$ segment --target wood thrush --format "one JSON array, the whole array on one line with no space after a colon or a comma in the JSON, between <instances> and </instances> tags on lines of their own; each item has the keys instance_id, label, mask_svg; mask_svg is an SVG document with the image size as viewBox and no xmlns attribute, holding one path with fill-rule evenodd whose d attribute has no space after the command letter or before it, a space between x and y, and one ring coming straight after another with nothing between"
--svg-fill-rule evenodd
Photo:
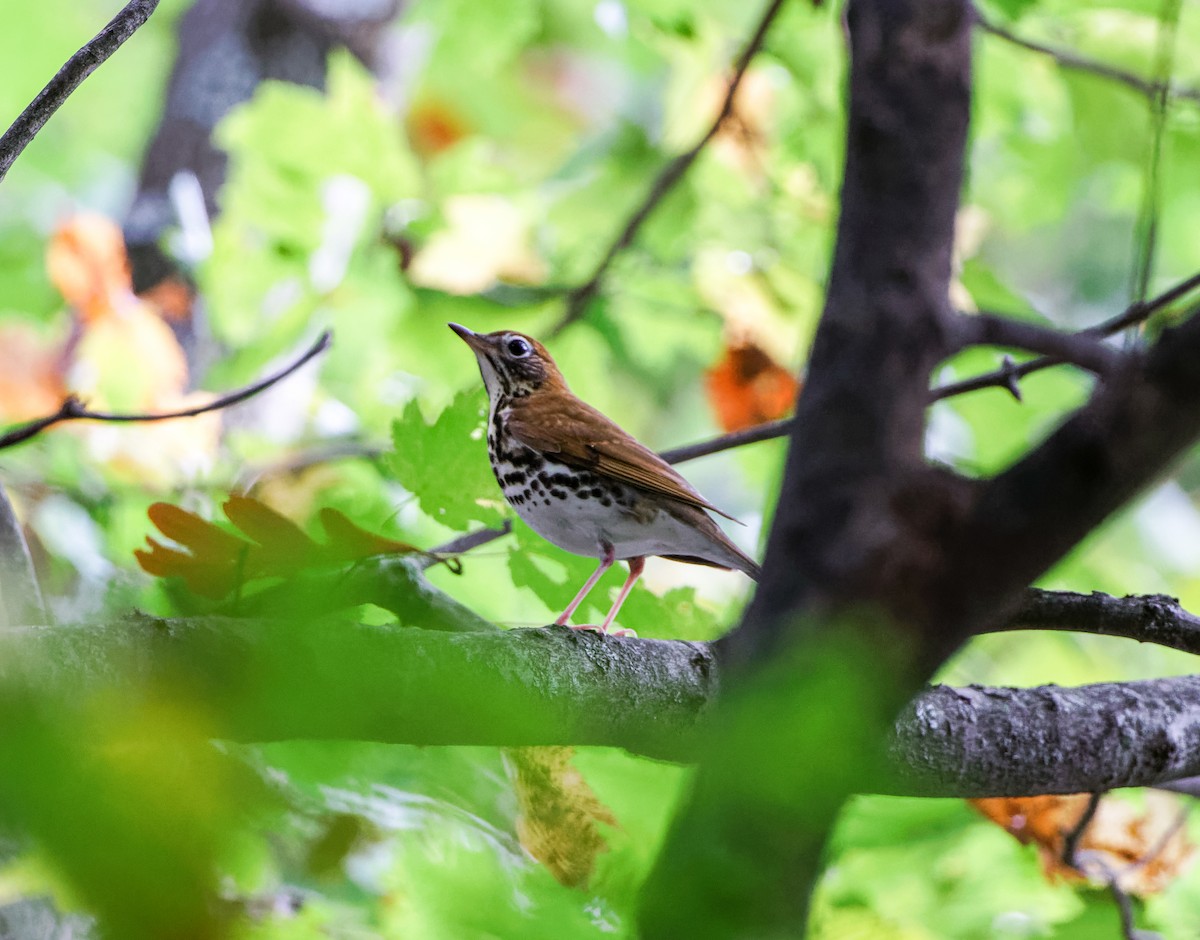
<instances>
[{"instance_id":1,"label":"wood thrush","mask_svg":"<svg viewBox=\"0 0 1200 940\"><path fill-rule=\"evenodd\" d=\"M708 502L670 465L571 392L548 351L533 338L508 330L481 335L453 322L449 326L472 348L490 398L487 440L491 466L507 501L531 528L552 543L572 553L600 559L600 564L555 623L564 626L614 560L628 560L630 574L598 630L607 633L650 555L740 571L758 580L760 566L740 550L721 530L707 512L732 518Z\"/></svg>"}]
</instances>

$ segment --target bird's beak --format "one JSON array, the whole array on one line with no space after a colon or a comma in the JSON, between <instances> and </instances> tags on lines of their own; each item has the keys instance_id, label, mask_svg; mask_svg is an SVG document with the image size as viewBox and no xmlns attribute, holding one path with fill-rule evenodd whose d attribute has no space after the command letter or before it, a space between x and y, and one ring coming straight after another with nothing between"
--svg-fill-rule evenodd
<instances>
[{"instance_id":1,"label":"bird's beak","mask_svg":"<svg viewBox=\"0 0 1200 940\"><path fill-rule=\"evenodd\" d=\"M454 332L475 351L481 351L488 345L485 337L457 323L448 323L449 328Z\"/></svg>"}]
</instances>

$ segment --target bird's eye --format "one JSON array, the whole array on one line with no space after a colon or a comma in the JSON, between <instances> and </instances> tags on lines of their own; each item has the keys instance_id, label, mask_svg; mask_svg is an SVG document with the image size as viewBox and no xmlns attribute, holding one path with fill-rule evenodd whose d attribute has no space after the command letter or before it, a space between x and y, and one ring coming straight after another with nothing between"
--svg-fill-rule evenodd
<instances>
[{"instance_id":1,"label":"bird's eye","mask_svg":"<svg viewBox=\"0 0 1200 940\"><path fill-rule=\"evenodd\" d=\"M518 337L513 337L507 341L506 347L509 354L515 358L524 358L529 356L532 352L532 346L525 339Z\"/></svg>"}]
</instances>

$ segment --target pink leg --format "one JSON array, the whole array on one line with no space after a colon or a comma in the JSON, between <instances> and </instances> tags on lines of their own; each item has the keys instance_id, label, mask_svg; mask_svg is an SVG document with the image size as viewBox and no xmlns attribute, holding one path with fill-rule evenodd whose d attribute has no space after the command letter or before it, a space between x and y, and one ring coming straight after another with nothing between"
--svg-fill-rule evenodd
<instances>
[{"instance_id":1,"label":"pink leg","mask_svg":"<svg viewBox=\"0 0 1200 940\"><path fill-rule=\"evenodd\" d=\"M604 555L599 566L586 582L561 615L555 620L555 625L565 625L602 576L614 563L614 547L609 544L603 544Z\"/></svg>"},{"instance_id":2,"label":"pink leg","mask_svg":"<svg viewBox=\"0 0 1200 940\"><path fill-rule=\"evenodd\" d=\"M607 633L611 625L644 568L645 561L644 557L635 557L628 560L629 568L629 575L612 606L599 629L602 634Z\"/></svg>"}]
</instances>

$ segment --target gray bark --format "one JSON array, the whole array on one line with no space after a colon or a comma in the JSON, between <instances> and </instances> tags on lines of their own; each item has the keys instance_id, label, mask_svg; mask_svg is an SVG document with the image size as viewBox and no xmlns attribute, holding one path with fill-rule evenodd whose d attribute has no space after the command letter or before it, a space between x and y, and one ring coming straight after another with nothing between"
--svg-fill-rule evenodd
<instances>
[{"instance_id":1,"label":"gray bark","mask_svg":"<svg viewBox=\"0 0 1200 940\"><path fill-rule=\"evenodd\" d=\"M466 633L361 625L335 619L270 621L205 618L173 620L140 617L105 624L20 628L7 634L0 681L28 685L37 695L84 703L99 686L118 696L132 719L165 685L196 697L222 737L232 740L346 739L424 745L583 745L620 747L662 760L691 761L703 753L718 687L717 664L707 644L611 637L559 627ZM932 688L919 695L897 720L888 745L889 769L868 788L878 792L964 797L1073 792L1159 784L1200 774L1200 676L1074 688Z\"/></svg>"}]
</instances>

